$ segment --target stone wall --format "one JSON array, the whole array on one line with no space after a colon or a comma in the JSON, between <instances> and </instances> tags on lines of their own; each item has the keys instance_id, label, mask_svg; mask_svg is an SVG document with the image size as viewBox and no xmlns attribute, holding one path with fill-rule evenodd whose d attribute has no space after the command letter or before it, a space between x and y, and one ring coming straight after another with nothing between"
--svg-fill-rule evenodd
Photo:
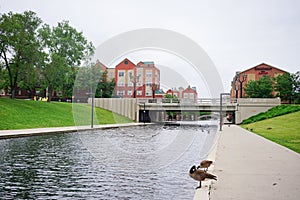
<instances>
[{"instance_id":1,"label":"stone wall","mask_svg":"<svg viewBox=\"0 0 300 200\"><path fill-rule=\"evenodd\" d=\"M134 121L137 121L138 119L137 113L138 114L137 110L136 99L130 98L95 98L94 101L94 106L96 107L100 107L104 109L112 111L114 113L116 113L131 119ZM89 104L91 104L91 98L89 98L88 101Z\"/></svg>"},{"instance_id":2,"label":"stone wall","mask_svg":"<svg viewBox=\"0 0 300 200\"><path fill-rule=\"evenodd\" d=\"M259 113L264 112L268 110L273 107L277 106L281 104L281 102L280 98L239 98L241 99L237 99L237 110L235 113L236 124L239 124L244 120Z\"/></svg>"}]
</instances>

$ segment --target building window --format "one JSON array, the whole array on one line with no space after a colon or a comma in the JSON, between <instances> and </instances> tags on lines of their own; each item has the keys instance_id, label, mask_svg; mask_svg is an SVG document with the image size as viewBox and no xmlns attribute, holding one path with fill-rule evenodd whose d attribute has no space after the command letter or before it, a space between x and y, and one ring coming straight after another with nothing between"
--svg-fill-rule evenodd
<instances>
[{"instance_id":1,"label":"building window","mask_svg":"<svg viewBox=\"0 0 300 200\"><path fill-rule=\"evenodd\" d=\"M128 86L133 86L133 82L132 84L131 80L128 84Z\"/></svg>"},{"instance_id":2,"label":"building window","mask_svg":"<svg viewBox=\"0 0 300 200\"><path fill-rule=\"evenodd\" d=\"M137 93L138 96L142 96L142 91L140 90L138 90Z\"/></svg>"},{"instance_id":3,"label":"building window","mask_svg":"<svg viewBox=\"0 0 300 200\"><path fill-rule=\"evenodd\" d=\"M152 71L151 70L147 70L146 73L146 77L152 77Z\"/></svg>"},{"instance_id":4,"label":"building window","mask_svg":"<svg viewBox=\"0 0 300 200\"><path fill-rule=\"evenodd\" d=\"M132 71L128 71L128 77L129 79L133 79L134 78L133 73L133 71L131 70Z\"/></svg>"},{"instance_id":5,"label":"building window","mask_svg":"<svg viewBox=\"0 0 300 200\"><path fill-rule=\"evenodd\" d=\"M124 63L127 65L128 63L128 61L126 59Z\"/></svg>"},{"instance_id":6,"label":"building window","mask_svg":"<svg viewBox=\"0 0 300 200\"><path fill-rule=\"evenodd\" d=\"M152 91L150 90L146 90L146 96L152 96Z\"/></svg>"},{"instance_id":7,"label":"building window","mask_svg":"<svg viewBox=\"0 0 300 200\"><path fill-rule=\"evenodd\" d=\"M118 86L124 86L124 82L118 82Z\"/></svg>"},{"instance_id":8,"label":"building window","mask_svg":"<svg viewBox=\"0 0 300 200\"><path fill-rule=\"evenodd\" d=\"M188 99L186 98L188 98L188 93L184 93L184 98Z\"/></svg>"},{"instance_id":9,"label":"building window","mask_svg":"<svg viewBox=\"0 0 300 200\"><path fill-rule=\"evenodd\" d=\"M124 71L119 71L119 77L124 77L124 73L125 75Z\"/></svg>"},{"instance_id":10,"label":"building window","mask_svg":"<svg viewBox=\"0 0 300 200\"><path fill-rule=\"evenodd\" d=\"M124 90L118 90L117 93L118 96L124 96L125 92Z\"/></svg>"},{"instance_id":11,"label":"building window","mask_svg":"<svg viewBox=\"0 0 300 200\"><path fill-rule=\"evenodd\" d=\"M141 82L137 82L137 86L142 86Z\"/></svg>"},{"instance_id":12,"label":"building window","mask_svg":"<svg viewBox=\"0 0 300 200\"><path fill-rule=\"evenodd\" d=\"M151 87L152 86L152 82L148 82L147 81L146 86Z\"/></svg>"},{"instance_id":13,"label":"building window","mask_svg":"<svg viewBox=\"0 0 300 200\"><path fill-rule=\"evenodd\" d=\"M133 94L132 91L133 90L128 90L127 94L130 96Z\"/></svg>"}]
</instances>

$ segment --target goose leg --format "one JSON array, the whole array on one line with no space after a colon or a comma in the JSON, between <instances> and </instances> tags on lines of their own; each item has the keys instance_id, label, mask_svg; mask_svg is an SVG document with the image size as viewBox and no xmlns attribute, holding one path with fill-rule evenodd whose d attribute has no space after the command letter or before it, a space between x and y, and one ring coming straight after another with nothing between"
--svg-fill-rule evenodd
<instances>
[{"instance_id":1,"label":"goose leg","mask_svg":"<svg viewBox=\"0 0 300 200\"><path fill-rule=\"evenodd\" d=\"M195 189L201 188L201 181L199 181L199 186Z\"/></svg>"}]
</instances>

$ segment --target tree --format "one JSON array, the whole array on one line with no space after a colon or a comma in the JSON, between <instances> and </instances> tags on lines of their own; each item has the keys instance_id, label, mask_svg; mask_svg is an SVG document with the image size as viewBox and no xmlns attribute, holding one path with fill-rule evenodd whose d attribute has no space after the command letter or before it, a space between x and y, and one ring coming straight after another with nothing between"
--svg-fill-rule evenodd
<instances>
[{"instance_id":1,"label":"tree","mask_svg":"<svg viewBox=\"0 0 300 200\"><path fill-rule=\"evenodd\" d=\"M258 83L258 81L250 80L246 85L244 89L246 95L251 98L255 98L259 97L259 93L258 88L259 88Z\"/></svg>"},{"instance_id":2,"label":"tree","mask_svg":"<svg viewBox=\"0 0 300 200\"><path fill-rule=\"evenodd\" d=\"M44 54L47 55L43 66L42 67L42 73L45 78L48 88L49 92L49 96L48 100L51 101L52 90L60 90L64 92L63 96L71 97L74 83L76 75L76 67L79 67L83 61L89 59L94 52L94 47L91 42L88 42L83 35L83 33L78 31L74 28L70 26L68 21L64 21L59 23L56 27L50 28L49 25L44 25L39 31L39 37L41 42L45 47L43 50Z\"/></svg>"},{"instance_id":3,"label":"tree","mask_svg":"<svg viewBox=\"0 0 300 200\"><path fill-rule=\"evenodd\" d=\"M292 79L293 86L292 101L292 102L296 103L300 103L300 71L297 71L297 72L291 75Z\"/></svg>"},{"instance_id":4,"label":"tree","mask_svg":"<svg viewBox=\"0 0 300 200\"><path fill-rule=\"evenodd\" d=\"M112 97L115 86L115 81L114 79L110 81L107 80L107 71L104 71L102 74L100 81L97 86L95 97L100 98L110 98Z\"/></svg>"},{"instance_id":5,"label":"tree","mask_svg":"<svg viewBox=\"0 0 300 200\"><path fill-rule=\"evenodd\" d=\"M29 77L36 73L35 67L39 59L39 44L36 38L37 33L37 29L40 25L42 23L41 19L37 17L35 13L31 11L26 11L21 14L15 14L11 12L7 14L2 14L0 18L0 56L1 68L4 68L7 72L8 76L8 80L4 80L10 84L8 88L12 98L14 98L18 86L30 88L33 84L33 79Z\"/></svg>"},{"instance_id":6,"label":"tree","mask_svg":"<svg viewBox=\"0 0 300 200\"><path fill-rule=\"evenodd\" d=\"M276 77L274 79L276 83L275 87L274 87L276 92L277 90L277 96L281 98L281 100L285 101L289 101L291 104L291 98L293 95L293 81L292 77L289 73L285 73L281 75L279 75Z\"/></svg>"},{"instance_id":7,"label":"tree","mask_svg":"<svg viewBox=\"0 0 300 200\"><path fill-rule=\"evenodd\" d=\"M272 93L273 89L273 82L270 78L269 76L265 76L263 77L257 81L252 81L254 80L249 81L244 90L247 96L251 98L269 98L273 97Z\"/></svg>"}]
</instances>

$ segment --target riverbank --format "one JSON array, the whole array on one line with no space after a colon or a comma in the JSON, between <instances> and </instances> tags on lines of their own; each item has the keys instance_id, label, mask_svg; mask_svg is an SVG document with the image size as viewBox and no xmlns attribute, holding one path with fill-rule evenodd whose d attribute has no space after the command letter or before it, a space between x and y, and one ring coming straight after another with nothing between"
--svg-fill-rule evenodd
<instances>
[{"instance_id":1,"label":"riverbank","mask_svg":"<svg viewBox=\"0 0 300 200\"><path fill-rule=\"evenodd\" d=\"M76 126L62 127L42 128L27 129L13 130L0 130L0 139L4 139L22 137L34 136L52 134L66 133L70 133L80 131L93 130L97 130L115 128L124 127L137 126L141 126L146 125L143 123L126 123L122 124L115 124L95 125L92 129L91 126Z\"/></svg>"},{"instance_id":2,"label":"riverbank","mask_svg":"<svg viewBox=\"0 0 300 200\"><path fill-rule=\"evenodd\" d=\"M300 111L296 112L295 112L272 118L263 120L248 124L242 125L241 126L246 129L251 131L252 132L270 140L286 147L298 153L300 153L300 123L299 125L300 117Z\"/></svg>"},{"instance_id":3,"label":"riverbank","mask_svg":"<svg viewBox=\"0 0 300 200\"><path fill-rule=\"evenodd\" d=\"M57 127L84 126L91 124L91 106L87 104L83 103L77 103L75 104L63 102L47 102L17 99L0 98L0 118L1 116L0 130L5 130L28 129L34 128ZM94 120L94 125L110 124L114 124L131 123L132 120L117 114L113 113L110 111L95 107Z\"/></svg>"}]
</instances>

